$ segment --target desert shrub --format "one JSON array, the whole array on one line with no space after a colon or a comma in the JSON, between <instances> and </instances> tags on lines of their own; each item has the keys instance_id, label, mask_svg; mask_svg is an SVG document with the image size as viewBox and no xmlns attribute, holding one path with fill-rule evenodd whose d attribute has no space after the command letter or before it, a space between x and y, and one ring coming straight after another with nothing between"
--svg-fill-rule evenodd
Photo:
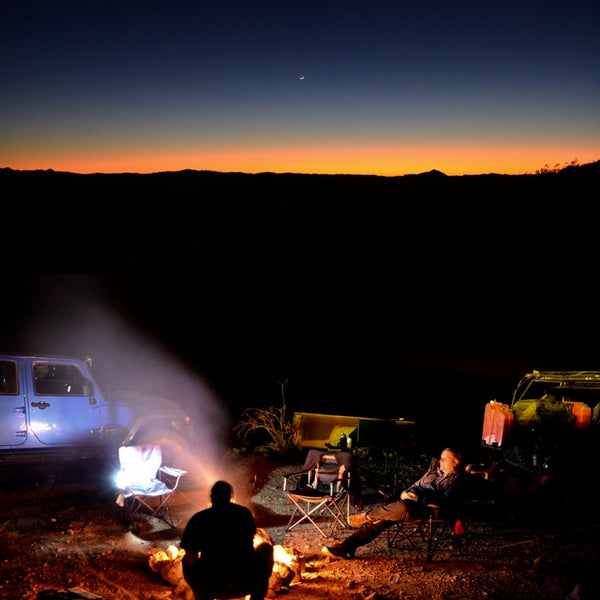
<instances>
[{"instance_id":1,"label":"desert shrub","mask_svg":"<svg viewBox=\"0 0 600 600\"><path fill-rule=\"evenodd\" d=\"M285 390L288 379L278 382L281 388L281 406L270 405L266 407L245 409L234 428L234 432L242 442L250 446L255 453L273 453L283 456L288 456L295 453L299 445L300 437L300 432L294 427L293 420L288 413L285 395Z\"/></svg>"},{"instance_id":2,"label":"desert shrub","mask_svg":"<svg viewBox=\"0 0 600 600\"><path fill-rule=\"evenodd\" d=\"M549 164L545 164L542 168L536 170L535 173L539 174L558 173L559 171L568 167L574 167L579 166L578 160L575 159L569 163L565 162L561 167L560 163L556 163L552 168Z\"/></svg>"}]
</instances>

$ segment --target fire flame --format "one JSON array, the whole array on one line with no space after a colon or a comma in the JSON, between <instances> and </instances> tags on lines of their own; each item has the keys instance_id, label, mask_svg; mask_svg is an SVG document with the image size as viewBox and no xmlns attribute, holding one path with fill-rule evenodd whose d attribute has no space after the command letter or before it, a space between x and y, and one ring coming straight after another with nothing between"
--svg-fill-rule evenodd
<instances>
[{"instance_id":1,"label":"fire flame","mask_svg":"<svg viewBox=\"0 0 600 600\"><path fill-rule=\"evenodd\" d=\"M305 565L303 553L291 548L287 548L281 545L274 545L268 533L262 529L258 529L254 538L254 547L266 542L273 545L274 563L272 574L268 584L271 592L277 593L283 589L300 582ZM174 545L170 545L165 549L154 549L149 558L149 564L152 571L160 575L164 580L173 585L177 586L176 596L187 599L190 591L183 578L181 561L186 552Z\"/></svg>"}]
</instances>

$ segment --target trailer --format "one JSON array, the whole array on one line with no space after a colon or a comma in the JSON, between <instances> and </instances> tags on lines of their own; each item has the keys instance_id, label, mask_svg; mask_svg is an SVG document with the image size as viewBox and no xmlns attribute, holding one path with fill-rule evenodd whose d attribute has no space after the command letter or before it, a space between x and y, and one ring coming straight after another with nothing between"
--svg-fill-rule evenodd
<instances>
[{"instance_id":1,"label":"trailer","mask_svg":"<svg viewBox=\"0 0 600 600\"><path fill-rule=\"evenodd\" d=\"M317 413L295 412L293 416L293 426L296 438L301 448L326 450L330 449L355 450L370 448L397 450L414 446L416 442L416 425L414 421L402 419L385 419L356 416L321 414Z\"/></svg>"}]
</instances>

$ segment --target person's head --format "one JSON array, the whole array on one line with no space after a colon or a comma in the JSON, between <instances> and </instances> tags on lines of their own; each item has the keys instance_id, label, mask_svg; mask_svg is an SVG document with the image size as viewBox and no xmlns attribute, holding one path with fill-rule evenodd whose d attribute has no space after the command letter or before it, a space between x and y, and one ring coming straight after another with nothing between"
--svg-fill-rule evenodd
<instances>
[{"instance_id":1,"label":"person's head","mask_svg":"<svg viewBox=\"0 0 600 600\"><path fill-rule=\"evenodd\" d=\"M458 470L459 466L462 461L462 455L457 451L451 448L445 448L442 452L440 458L440 469L445 473L449 473Z\"/></svg>"},{"instance_id":2,"label":"person's head","mask_svg":"<svg viewBox=\"0 0 600 600\"><path fill-rule=\"evenodd\" d=\"M219 505L226 504L230 502L233 495L233 490L232 485L225 481L217 481L211 489L210 496L211 501L212 505Z\"/></svg>"}]
</instances>

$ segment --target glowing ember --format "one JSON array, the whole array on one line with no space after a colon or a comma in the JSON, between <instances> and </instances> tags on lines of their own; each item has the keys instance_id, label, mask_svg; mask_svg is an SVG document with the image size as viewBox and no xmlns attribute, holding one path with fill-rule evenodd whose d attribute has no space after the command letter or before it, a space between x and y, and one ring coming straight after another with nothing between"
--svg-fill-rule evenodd
<instances>
[{"instance_id":1,"label":"glowing ember","mask_svg":"<svg viewBox=\"0 0 600 600\"><path fill-rule=\"evenodd\" d=\"M164 580L173 585L178 586L183 580L183 575L181 561L186 552L182 549L178 549L175 545L171 545L165 550L154 550L149 559L149 566L153 572L160 575Z\"/></svg>"}]
</instances>

